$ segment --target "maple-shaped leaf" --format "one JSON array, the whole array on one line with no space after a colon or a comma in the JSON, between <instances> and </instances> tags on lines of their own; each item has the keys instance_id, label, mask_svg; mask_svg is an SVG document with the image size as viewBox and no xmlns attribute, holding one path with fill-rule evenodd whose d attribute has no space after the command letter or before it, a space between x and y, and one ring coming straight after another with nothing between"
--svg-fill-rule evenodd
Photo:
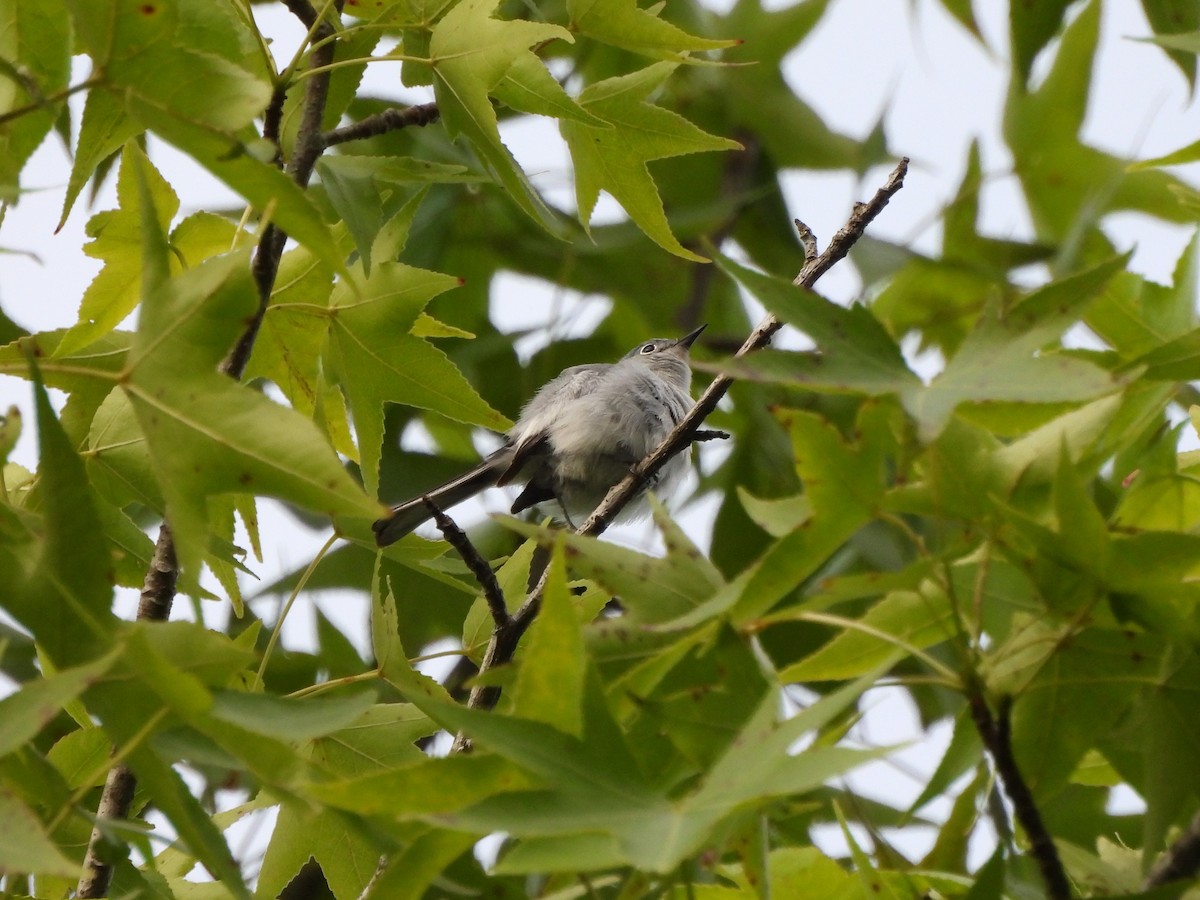
<instances>
[{"instance_id":1,"label":"maple-shaped leaf","mask_svg":"<svg viewBox=\"0 0 1200 900\"><path fill-rule=\"evenodd\" d=\"M634 0L568 0L567 7L575 31L608 44L655 57L681 60L688 52L720 49L738 44L737 40L715 40L690 34L647 10L640 9Z\"/></svg>"},{"instance_id":2,"label":"maple-shaped leaf","mask_svg":"<svg viewBox=\"0 0 1200 900\"><path fill-rule=\"evenodd\" d=\"M486 403L458 369L437 347L411 333L427 303L435 296L460 284L454 277L393 262L378 264L354 291L345 281L336 286L331 297L329 324L329 360L354 414L364 483L369 493L377 489L378 468L383 435L383 410L385 402L396 402L431 410L457 421L503 431L512 423Z\"/></svg>"},{"instance_id":3,"label":"maple-shaped leaf","mask_svg":"<svg viewBox=\"0 0 1200 900\"><path fill-rule=\"evenodd\" d=\"M134 164L140 165L158 226L165 231L179 208L178 197L160 173L151 165L138 145L131 142L124 149L117 184L118 208L97 213L87 224L87 234L93 239L84 249L88 256L104 261L104 266L85 291L80 307L79 320L63 338L55 351L56 358L71 355L112 331L133 311L139 301L142 276L142 210ZM170 256L168 260L172 274L194 266L210 256L229 250L237 240L237 228L228 220L210 213L198 212L181 222L169 235Z\"/></svg>"},{"instance_id":4,"label":"maple-shaped leaf","mask_svg":"<svg viewBox=\"0 0 1200 900\"><path fill-rule=\"evenodd\" d=\"M705 151L742 149L737 142L708 134L680 115L645 102L675 69L676 63L662 62L625 76L608 79L589 86L580 94L579 103L586 111L606 121L612 128L594 128L576 121L562 121L559 127L570 149L576 171L576 196L580 220L587 228L601 189L605 190L621 204L641 230L664 249L683 258L699 262L708 260L683 247L672 233L657 187L647 167L647 162Z\"/></svg>"},{"instance_id":5,"label":"maple-shaped leaf","mask_svg":"<svg viewBox=\"0 0 1200 900\"><path fill-rule=\"evenodd\" d=\"M488 95L520 59L533 56L530 47L558 37L573 43L573 37L561 26L518 20L502 20L491 18L499 0L462 0L434 27L430 41L430 62L434 76L435 93L442 120L450 136L465 135L497 179L504 185L521 208L553 234L560 232L562 227L529 182L500 137L497 116Z\"/></svg>"}]
</instances>

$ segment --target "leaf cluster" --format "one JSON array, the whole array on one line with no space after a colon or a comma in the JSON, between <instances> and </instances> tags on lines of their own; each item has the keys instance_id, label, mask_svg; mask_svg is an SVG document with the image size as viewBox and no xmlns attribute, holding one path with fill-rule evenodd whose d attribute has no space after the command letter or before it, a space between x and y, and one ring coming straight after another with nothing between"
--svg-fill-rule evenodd
<instances>
[{"instance_id":1,"label":"leaf cluster","mask_svg":"<svg viewBox=\"0 0 1200 900\"><path fill-rule=\"evenodd\" d=\"M1200 808L1198 460L1179 450L1200 375L1195 246L1184 251L1171 286L1145 280L1103 231L1107 216L1128 210L1174 224L1196 220L1197 192L1161 166L1197 158L1196 146L1134 167L1082 140L1102 3L1011 3L1011 79L1002 128L1036 233L1026 242L979 233L982 157L971 147L935 254L862 237L851 258L864 283L863 301L845 307L790 283L804 260L779 187L788 169L867 170L891 157L883 128L861 141L833 131L784 81L782 60L818 26L830 3L637 6L632 0L290 2L308 31L297 47L274 46L238 0L0 0L0 198L18 200L24 163L56 127L72 141L62 215L113 171L117 204L90 217L85 252L102 263L73 323L31 334L5 317L0 372L29 380L39 454L36 470L7 461L23 423L15 412L0 422L1 670L17 687L0 702L0 875L12 895L67 897L85 866L110 866L114 897L293 896L312 874L334 897L1027 897L1046 891L1036 863L1055 858L1080 895L1136 895L1148 870ZM534 388L569 364L613 358L649 334L676 334L710 322L696 369L738 379L711 424L735 435L730 452L710 457L694 494L715 504L709 552L656 504L659 555L512 518L472 531L513 611L545 571L539 613L507 665L492 667L484 655L495 620L468 571L441 542L410 536L380 553L368 527L390 499L413 494L474 463L481 431L503 432ZM263 554L258 499L270 496L343 541L258 595L350 589L370 602L369 652L318 611L314 649L283 651L242 593ZM860 795L841 776L896 749L862 740L861 712L887 686L911 700L923 728L948 725L952 739L915 800ZM590 337L556 341L528 356L501 327L520 300L492 296L512 273L557 291L606 297L607 312ZM122 621L113 612L115 591L142 588L158 557L147 530L169 522L173 566L198 621ZM146 154L148 134L168 143L244 198L246 210L181 213L180 196ZM569 202L519 157L512 134L534 118L556 120L574 184ZM438 114L401 128L359 84L368 65L391 61ZM1187 3L1143 0L1156 40L1191 82L1200 25ZM752 323L748 295L813 347L733 355ZM124 816L96 815L115 762L138 786ZM244 858L233 835L275 814L260 862ZM988 824L997 836L991 862L972 871L967 846ZM492 712L463 703L470 678L501 693ZM896 835L933 825L935 843L920 855ZM1116 789L1136 791L1145 812L1109 813ZM254 348L239 379L223 363L241 340ZM844 859L813 843L832 827L846 836ZM969 2L942 3L982 43ZM458 664L443 681L426 674L448 645ZM618 222L596 222L602 193L624 211ZM439 752L459 732L471 738L471 754ZM77 134L71 135L67 96L83 94ZM90 74L70 85L72 55L86 56ZM932 372L914 362L913 347L942 361ZM1039 815L1013 803L1015 777ZM502 835L494 860L474 848ZM315 182L297 161L316 152Z\"/></svg>"}]
</instances>

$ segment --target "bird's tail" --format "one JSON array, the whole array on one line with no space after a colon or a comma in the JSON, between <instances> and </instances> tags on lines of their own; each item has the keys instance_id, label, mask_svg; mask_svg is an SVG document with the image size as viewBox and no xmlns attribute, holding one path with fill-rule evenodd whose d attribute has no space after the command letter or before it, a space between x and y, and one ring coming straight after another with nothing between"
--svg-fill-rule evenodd
<instances>
[{"instance_id":1,"label":"bird's tail","mask_svg":"<svg viewBox=\"0 0 1200 900\"><path fill-rule=\"evenodd\" d=\"M372 528L375 534L377 545L381 547L392 544L411 532L432 516L423 501L426 496L440 508L445 509L455 505L494 485L511 461L511 449L502 448L486 458L473 468L463 474L393 508L390 515L373 523Z\"/></svg>"}]
</instances>

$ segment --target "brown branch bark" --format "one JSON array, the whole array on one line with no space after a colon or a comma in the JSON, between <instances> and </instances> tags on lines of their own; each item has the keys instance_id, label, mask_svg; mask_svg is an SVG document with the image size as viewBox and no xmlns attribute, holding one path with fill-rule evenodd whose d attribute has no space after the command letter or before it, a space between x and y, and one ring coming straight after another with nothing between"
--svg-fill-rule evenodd
<instances>
[{"instance_id":1,"label":"brown branch bark","mask_svg":"<svg viewBox=\"0 0 1200 900\"><path fill-rule=\"evenodd\" d=\"M604 531L624 506L640 493L667 461L696 441L704 420L715 408L735 380L729 375L719 375L709 386L688 414L651 454L644 459L619 483L613 487L603 501L576 532L581 535L598 535ZM809 259L811 243L805 238L806 262L793 283L809 288L827 271L845 256L894 195L902 188L909 161L905 157L897 165L885 183L869 202L856 204L846 224L836 233L824 252ZM480 668L483 673L510 661L523 635L538 613L547 577L544 571L523 604L508 621L494 630ZM782 324L769 314L752 332L736 355L743 356L765 346ZM472 689L467 705L472 708L487 709L493 708L500 695L500 688L492 686L478 686ZM470 740L459 733L452 752L468 749Z\"/></svg>"},{"instance_id":2,"label":"brown branch bark","mask_svg":"<svg viewBox=\"0 0 1200 900\"><path fill-rule=\"evenodd\" d=\"M259 293L259 309L218 371L239 381L247 364L273 289L287 235L273 225L267 225L263 230L252 265L253 276ZM287 167L288 173L300 188L307 186L317 159L324 148L321 127L328 93L329 75L327 70L308 79L303 115L293 156ZM146 575L137 613L137 620L162 621L168 620L175 595L178 573L173 536L168 523L164 521L159 533L154 555ZM136 783L135 775L123 762L110 769L97 811L98 822L128 818ZM107 896L113 873L112 865L102 860L100 851L104 836L98 823L93 829L76 895L80 898L98 898ZM316 12L306 0L285 0L286 5L313 31L314 42L325 41L312 51L310 65L314 68L326 66L333 61L335 29L328 21L316 25ZM264 115L264 136L277 143L285 89L278 85Z\"/></svg>"},{"instance_id":3,"label":"brown branch bark","mask_svg":"<svg viewBox=\"0 0 1200 900\"><path fill-rule=\"evenodd\" d=\"M365 139L378 136L410 126L423 127L438 121L441 115L436 103L414 105L406 108L390 108L367 117L355 123L325 132L322 137L325 146L328 147L351 141Z\"/></svg>"},{"instance_id":4,"label":"brown branch bark","mask_svg":"<svg viewBox=\"0 0 1200 900\"><path fill-rule=\"evenodd\" d=\"M445 539L459 554L470 570L481 588L496 628L503 627L510 619L503 592L491 567L471 542L465 532L427 496L423 496L423 503L432 515L435 523Z\"/></svg>"},{"instance_id":5,"label":"brown branch bark","mask_svg":"<svg viewBox=\"0 0 1200 900\"><path fill-rule=\"evenodd\" d=\"M1178 881L1195 879L1200 871L1200 813L1198 813L1181 836L1169 847L1157 861L1145 879L1144 886L1147 890Z\"/></svg>"},{"instance_id":6,"label":"brown branch bark","mask_svg":"<svg viewBox=\"0 0 1200 900\"><path fill-rule=\"evenodd\" d=\"M1030 789L1024 779L1012 751L1010 729L1011 698L1005 697L1000 702L998 711L994 717L981 686L976 679L967 679L968 700L974 723L992 759L1001 782L1029 843L1029 852L1036 862L1046 888L1046 896L1052 900L1070 900L1074 895L1054 842L1042 819Z\"/></svg>"}]
</instances>

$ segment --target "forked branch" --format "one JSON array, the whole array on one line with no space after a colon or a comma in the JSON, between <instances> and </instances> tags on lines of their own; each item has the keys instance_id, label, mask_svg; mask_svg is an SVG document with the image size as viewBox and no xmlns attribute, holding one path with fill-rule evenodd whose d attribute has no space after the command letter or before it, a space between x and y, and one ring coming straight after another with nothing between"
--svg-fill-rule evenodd
<instances>
[{"instance_id":1,"label":"forked branch","mask_svg":"<svg viewBox=\"0 0 1200 900\"><path fill-rule=\"evenodd\" d=\"M640 493L669 460L698 440L708 440L708 435L701 432L701 425L733 384L734 377L722 374L715 378L688 414L660 445L615 486L576 533L583 535L600 535L625 506ZM815 242L806 226L800 230L805 248L806 262L794 280L797 285L810 287L827 271L845 256L896 193L902 188L909 161L903 157L870 201L856 204L847 222L834 236L823 253L814 256ZM481 673L510 661L522 636L537 615L545 587L546 577L544 572L526 600L509 621L495 628L480 669ZM753 331L736 354L740 357L766 346L783 323L769 314ZM472 690L468 703L469 707L487 709L494 706L499 696L499 688L480 686ZM455 743L455 750L465 750L470 744L461 733Z\"/></svg>"}]
</instances>

